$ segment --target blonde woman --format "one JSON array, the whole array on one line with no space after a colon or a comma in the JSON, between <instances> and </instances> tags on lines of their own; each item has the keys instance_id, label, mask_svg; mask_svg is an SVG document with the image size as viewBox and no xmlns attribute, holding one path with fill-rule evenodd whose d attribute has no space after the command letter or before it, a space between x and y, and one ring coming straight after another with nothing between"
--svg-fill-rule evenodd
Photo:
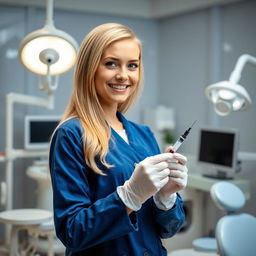
<instances>
[{"instance_id":1,"label":"blonde woman","mask_svg":"<svg viewBox=\"0 0 256 256\"><path fill-rule=\"evenodd\" d=\"M80 48L76 65L74 77L74 86L72 95L61 122L54 134L51 142L50 155L50 167L54 197L54 218L57 235L66 247L66 255L101 256L136 255L168 255L161 243L161 239L173 236L180 228L184 222L183 202L177 192L185 187L187 182L187 176L186 157L176 153L160 153L156 140L149 128L129 121L123 115L138 96L141 88L143 73L141 43L132 30L120 24L109 23L101 25L92 30L85 38Z\"/></svg>"}]
</instances>

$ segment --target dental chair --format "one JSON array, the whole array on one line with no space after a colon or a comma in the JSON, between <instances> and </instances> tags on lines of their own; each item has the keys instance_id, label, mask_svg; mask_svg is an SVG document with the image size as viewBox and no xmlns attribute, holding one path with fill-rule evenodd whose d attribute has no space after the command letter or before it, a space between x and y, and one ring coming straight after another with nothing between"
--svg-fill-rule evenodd
<instances>
[{"instance_id":1,"label":"dental chair","mask_svg":"<svg viewBox=\"0 0 256 256\"><path fill-rule=\"evenodd\" d=\"M245 198L243 192L235 185L229 182L221 181L223 182L218 182L216 183L212 186L210 191L211 197L216 206L221 210L225 212L229 216L234 216L231 214L238 212L245 204ZM193 246L194 249L198 251L211 252L219 252L219 246L217 243L217 239L213 237L203 237L205 238L200 238L196 239L192 242Z\"/></svg>"},{"instance_id":2,"label":"dental chair","mask_svg":"<svg viewBox=\"0 0 256 256\"><path fill-rule=\"evenodd\" d=\"M238 213L239 210L244 206L245 202L245 197L242 191L235 185L231 183L227 182L219 182L212 186L211 195L214 201L219 208L227 211L229 214L221 218L218 222L216 228L216 238L218 249L218 251L221 256L239 256L243 255L250 256L256 256L256 217L246 213Z\"/></svg>"},{"instance_id":3,"label":"dental chair","mask_svg":"<svg viewBox=\"0 0 256 256\"><path fill-rule=\"evenodd\" d=\"M224 211L228 214L218 220L216 227L215 238L198 238L193 241L193 248L187 249L176 250L168 254L168 256L204 256L208 255L233 256L256 256L256 218L250 214L242 213L237 213L245 206L245 197L243 192L235 185L229 182L221 181L214 184L211 188L210 194L213 201L219 209Z\"/></svg>"}]
</instances>

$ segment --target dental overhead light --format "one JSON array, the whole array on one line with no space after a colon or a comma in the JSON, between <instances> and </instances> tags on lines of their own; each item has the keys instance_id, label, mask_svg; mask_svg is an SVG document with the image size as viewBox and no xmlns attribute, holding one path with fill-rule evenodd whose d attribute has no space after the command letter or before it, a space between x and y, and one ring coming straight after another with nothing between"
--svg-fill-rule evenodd
<instances>
[{"instance_id":1,"label":"dental overhead light","mask_svg":"<svg viewBox=\"0 0 256 256\"><path fill-rule=\"evenodd\" d=\"M5 174L4 191L3 195L6 195L1 198L6 210L8 211L13 209L13 199L14 160L18 158L30 158L46 156L47 152L36 150L31 151L23 149L17 149L14 145L14 104L21 104L44 107L50 109L54 109L54 91L58 85L58 75L65 72L71 68L75 62L78 45L72 37L63 31L56 29L53 23L53 0L47 0L46 11L46 21L44 27L29 34L21 41L19 48L19 57L24 66L29 70L39 75L40 89L48 91L46 97L40 97L19 93L11 92L6 95L6 116L5 114L6 122L6 134L5 138L6 142L6 151L4 157L0 157L0 161L6 161ZM11 232L9 225L5 225L5 234L6 244L12 245L9 240Z\"/></svg>"},{"instance_id":2,"label":"dental overhead light","mask_svg":"<svg viewBox=\"0 0 256 256\"><path fill-rule=\"evenodd\" d=\"M74 64L76 59L76 53L78 48L78 44L70 35L63 31L55 28L53 20L53 0L47 0L46 13L46 21L44 27L29 34L24 38L20 44L19 49L19 56L21 61L25 67L36 74L40 75L40 89L45 90L54 91L57 87L58 75L65 72L71 68Z\"/></svg>"},{"instance_id":3,"label":"dental overhead light","mask_svg":"<svg viewBox=\"0 0 256 256\"><path fill-rule=\"evenodd\" d=\"M241 73L246 63L249 62L256 65L256 58L249 55L245 54L240 56L233 71L230 76L229 81L222 81L218 83L209 86L205 89L205 93L207 97L214 105L215 112L221 116L225 116L229 115L231 111L242 111L247 109L251 104L251 99L245 88L238 84L241 77Z\"/></svg>"}]
</instances>

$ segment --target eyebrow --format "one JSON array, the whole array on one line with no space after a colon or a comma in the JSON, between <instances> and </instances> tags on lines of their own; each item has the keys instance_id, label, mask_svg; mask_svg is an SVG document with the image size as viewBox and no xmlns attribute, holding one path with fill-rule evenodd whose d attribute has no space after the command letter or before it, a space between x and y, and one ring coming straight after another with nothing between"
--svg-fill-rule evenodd
<instances>
[{"instance_id":1,"label":"eyebrow","mask_svg":"<svg viewBox=\"0 0 256 256\"><path fill-rule=\"evenodd\" d=\"M102 59L104 60L109 59L117 61L120 61L120 59L114 57L108 56ZM137 59L132 59L134 60L129 60L129 62L138 62L141 60Z\"/></svg>"}]
</instances>

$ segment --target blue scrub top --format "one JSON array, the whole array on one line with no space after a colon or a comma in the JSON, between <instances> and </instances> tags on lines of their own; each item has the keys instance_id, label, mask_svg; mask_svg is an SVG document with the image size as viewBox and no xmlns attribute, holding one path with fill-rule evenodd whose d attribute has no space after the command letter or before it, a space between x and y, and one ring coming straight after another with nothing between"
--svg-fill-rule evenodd
<instances>
[{"instance_id":1,"label":"blue scrub top","mask_svg":"<svg viewBox=\"0 0 256 256\"><path fill-rule=\"evenodd\" d=\"M159 148L153 134L148 127L128 121L122 114L118 112L118 117L123 124L127 133L129 145L112 129L112 135L109 144L109 152L106 158L107 162L115 166L109 169L99 164L106 176L99 175L94 172L86 165L82 142L83 132L78 118L73 118L63 123L56 131L53 137L50 149L50 168L53 190L54 219L57 236L66 247L66 255L97 256L132 256L147 255L158 256L167 255L166 249L162 246L161 238L169 238L179 231L184 221L183 201L178 194L175 204L172 209L165 211L158 209L154 203L153 198L147 200L139 211L127 214L126 207L116 192L117 186L123 185L125 181L129 179L134 169L134 164L138 163L147 157L160 153Z\"/></svg>"}]
</instances>

